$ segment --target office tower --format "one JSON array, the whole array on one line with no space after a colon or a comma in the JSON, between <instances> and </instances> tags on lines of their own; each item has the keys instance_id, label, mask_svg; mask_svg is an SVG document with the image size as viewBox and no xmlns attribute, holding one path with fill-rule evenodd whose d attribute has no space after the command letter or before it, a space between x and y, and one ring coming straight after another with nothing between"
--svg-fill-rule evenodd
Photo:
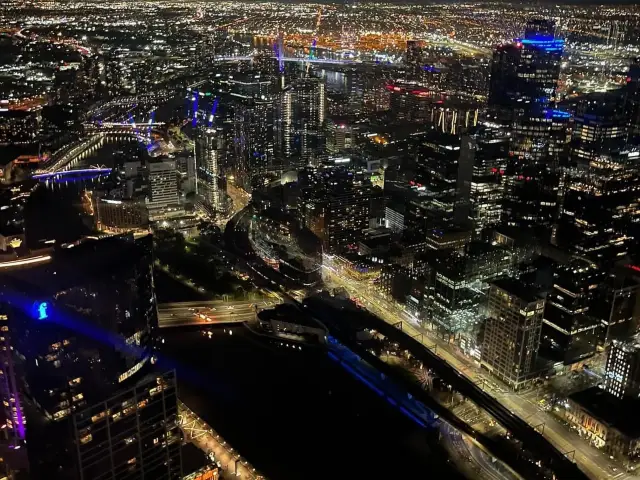
<instances>
[{"instance_id":1,"label":"office tower","mask_svg":"<svg viewBox=\"0 0 640 480\"><path fill-rule=\"evenodd\" d=\"M553 22L545 20L532 20L527 23L524 38L515 40L513 44L501 45L495 50L492 63L488 105L490 110L510 124L520 117L535 113L540 113L555 105L557 84L559 76L561 59L565 41L555 38Z\"/></svg>"},{"instance_id":2,"label":"office tower","mask_svg":"<svg viewBox=\"0 0 640 480\"><path fill-rule=\"evenodd\" d=\"M149 194L147 202L148 207L154 210L163 209L178 204L178 194L176 165L174 160L163 160L161 161L151 161L148 165L149 187Z\"/></svg>"},{"instance_id":3,"label":"office tower","mask_svg":"<svg viewBox=\"0 0 640 480\"><path fill-rule=\"evenodd\" d=\"M417 149L414 185L421 190L428 205L424 215L440 224L452 222L461 227L467 227L470 207L471 186L474 168L476 146L473 140L467 136L463 145L459 136L440 132L432 131L422 137Z\"/></svg>"},{"instance_id":4,"label":"office tower","mask_svg":"<svg viewBox=\"0 0 640 480\"><path fill-rule=\"evenodd\" d=\"M462 145L472 143L472 147L467 150L473 154L472 165L472 175L469 194L469 206L468 215L473 231L474 238L481 238L484 231L499 224L501 218L504 193L503 177L506 171L508 161L509 143L510 138L505 129L491 127L483 125L474 130L470 131L469 135L462 138ZM461 163L465 163L462 158L461 152Z\"/></svg>"},{"instance_id":5,"label":"office tower","mask_svg":"<svg viewBox=\"0 0 640 480\"><path fill-rule=\"evenodd\" d=\"M522 51L521 45L515 44L504 44L497 47L493 54L489 87L488 104L490 116L499 123L505 126L510 126L515 116L515 112L517 107L518 93L517 70L520 63Z\"/></svg>"},{"instance_id":6,"label":"office tower","mask_svg":"<svg viewBox=\"0 0 640 480\"><path fill-rule=\"evenodd\" d=\"M353 126L345 119L339 118L337 119L332 119L327 121L326 128L326 146L328 154L336 154L350 150L353 146Z\"/></svg>"},{"instance_id":7,"label":"office tower","mask_svg":"<svg viewBox=\"0 0 640 480\"><path fill-rule=\"evenodd\" d=\"M600 337L600 345L605 347L615 340L626 340L637 333L640 319L640 284L633 264L611 270L600 284L595 294L592 308L593 316L599 320L601 326Z\"/></svg>"},{"instance_id":8,"label":"office tower","mask_svg":"<svg viewBox=\"0 0 640 480\"><path fill-rule=\"evenodd\" d=\"M558 364L571 365L590 357L595 353L599 342L601 323L591 310L596 290L604 276L596 265L583 259L577 258L567 264L558 266L553 276L553 290L548 294L544 312L544 322L542 332L542 345L544 356Z\"/></svg>"},{"instance_id":9,"label":"office tower","mask_svg":"<svg viewBox=\"0 0 640 480\"><path fill-rule=\"evenodd\" d=\"M516 391L527 384L536 377L536 363L541 334L544 300L538 297L531 287L513 279L501 279L492 281L488 296L487 312L488 316L486 323L481 355L481 364Z\"/></svg>"},{"instance_id":10,"label":"office tower","mask_svg":"<svg viewBox=\"0 0 640 480\"><path fill-rule=\"evenodd\" d=\"M209 126L209 127L199 127L196 142L196 164L198 175L204 188L200 192L208 205L214 212L218 212L222 211L226 195L226 181L221 168L221 162L224 152L224 141L223 132L219 129Z\"/></svg>"},{"instance_id":11,"label":"office tower","mask_svg":"<svg viewBox=\"0 0 640 480\"><path fill-rule=\"evenodd\" d=\"M480 298L479 291L469 288L472 280L468 277L466 269L467 265L465 257L457 250L463 246L459 235L453 235L448 237L455 246L448 245L446 249L433 253L434 257L429 260L431 268L431 275L427 290L429 298L425 300L426 310L426 316L440 337L449 342L459 340L462 334L468 330L470 326L478 321L478 313L477 309ZM434 233L443 233L439 231Z\"/></svg>"},{"instance_id":12,"label":"office tower","mask_svg":"<svg viewBox=\"0 0 640 480\"><path fill-rule=\"evenodd\" d=\"M180 434L178 429L174 377L172 373L162 375L154 371L157 330L157 312L153 283L151 237L135 240L129 236L87 242L54 252L50 262L2 272L0 302L10 321L21 402L26 420L26 439L31 478L71 479L90 478L94 480L151 478L172 480L181 478Z\"/></svg>"},{"instance_id":13,"label":"office tower","mask_svg":"<svg viewBox=\"0 0 640 480\"><path fill-rule=\"evenodd\" d=\"M319 237L322 243L324 253L333 254L357 250L358 241L363 237L365 230L369 228L373 190L369 177L363 172L354 172L341 167L330 167L317 170L311 169L303 173L300 182L302 189L300 210L303 224Z\"/></svg>"},{"instance_id":14,"label":"office tower","mask_svg":"<svg viewBox=\"0 0 640 480\"><path fill-rule=\"evenodd\" d=\"M293 87L295 94L295 123L300 137L300 157L303 164L317 165L324 157L325 141L323 129L326 116L325 83L319 78L304 78L296 82Z\"/></svg>"},{"instance_id":15,"label":"office tower","mask_svg":"<svg viewBox=\"0 0 640 480\"><path fill-rule=\"evenodd\" d=\"M632 398L637 398L640 394L640 346L634 341L627 342L619 341L614 341L611 345L608 354L605 370L603 389L609 393L619 398L627 397Z\"/></svg>"},{"instance_id":16,"label":"office tower","mask_svg":"<svg viewBox=\"0 0 640 480\"><path fill-rule=\"evenodd\" d=\"M533 20L527 23L524 38L515 40L513 45L499 47L494 55L493 74L490 86L489 109L498 120L511 127L510 160L505 176L506 194L503 222L522 231L530 230L543 238L550 238L558 215L561 179L560 170L567 162L569 137L568 130L569 114L555 108L557 87L564 40L554 38L554 23L544 20Z\"/></svg>"},{"instance_id":17,"label":"office tower","mask_svg":"<svg viewBox=\"0 0 640 480\"><path fill-rule=\"evenodd\" d=\"M588 96L578 103L572 142L571 159L575 167L568 172L558 232L558 244L567 247L580 255L602 264L628 254L634 236L630 230L639 217L638 204L640 197L640 173L638 169L639 151L628 147L623 95L619 92Z\"/></svg>"}]
</instances>

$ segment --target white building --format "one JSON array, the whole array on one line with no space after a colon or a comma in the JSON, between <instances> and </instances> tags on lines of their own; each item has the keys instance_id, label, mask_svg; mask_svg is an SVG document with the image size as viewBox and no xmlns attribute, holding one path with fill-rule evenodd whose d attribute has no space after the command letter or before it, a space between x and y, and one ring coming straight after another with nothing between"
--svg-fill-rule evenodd
<instances>
[{"instance_id":1,"label":"white building","mask_svg":"<svg viewBox=\"0 0 640 480\"><path fill-rule=\"evenodd\" d=\"M148 167L149 183L149 194L147 200L147 208L149 209L150 219L157 216L158 212L164 212L179 206L178 190L176 168L176 163L172 160L166 160L162 161L149 163Z\"/></svg>"}]
</instances>

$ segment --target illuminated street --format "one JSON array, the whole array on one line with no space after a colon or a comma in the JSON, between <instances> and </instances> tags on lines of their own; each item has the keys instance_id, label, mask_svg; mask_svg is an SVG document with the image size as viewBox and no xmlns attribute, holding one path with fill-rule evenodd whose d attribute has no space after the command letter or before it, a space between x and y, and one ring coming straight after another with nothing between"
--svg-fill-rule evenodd
<instances>
[{"instance_id":1,"label":"illuminated street","mask_svg":"<svg viewBox=\"0 0 640 480\"><path fill-rule=\"evenodd\" d=\"M345 288L352 298L356 298L369 310L390 324L396 324L402 320L402 331L413 337L446 361L465 376L481 386L495 398L521 418L534 427L544 424L543 435L559 450L571 456L575 450L575 462L593 479L612 478L627 479L636 478L633 475L621 472L619 464L615 466L617 471L613 471L611 465L615 465L607 456L590 445L548 413L541 410L532 397L536 394L513 393L505 386L499 386L501 382L480 369L476 363L452 349L450 345L418 325L417 321L393 303L385 299L372 285L352 279L329 266L323 265L323 275L326 284Z\"/></svg>"},{"instance_id":2,"label":"illuminated street","mask_svg":"<svg viewBox=\"0 0 640 480\"><path fill-rule=\"evenodd\" d=\"M254 320L257 312L265 308L270 308L277 303L273 300L264 300L248 301L221 301L199 302L187 302L158 305L159 328L166 328L186 326L239 323Z\"/></svg>"}]
</instances>

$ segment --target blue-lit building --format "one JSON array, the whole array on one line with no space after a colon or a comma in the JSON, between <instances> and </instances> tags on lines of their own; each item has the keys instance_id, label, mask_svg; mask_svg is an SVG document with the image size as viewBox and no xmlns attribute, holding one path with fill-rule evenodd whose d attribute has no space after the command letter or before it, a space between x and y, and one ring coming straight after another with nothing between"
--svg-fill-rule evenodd
<instances>
[{"instance_id":1,"label":"blue-lit building","mask_svg":"<svg viewBox=\"0 0 640 480\"><path fill-rule=\"evenodd\" d=\"M153 283L151 237L135 240L130 235L82 243L74 247L54 251L48 261L3 270L0 276L0 307L11 332L10 343L14 353L12 367L18 392L16 405L20 407L22 423L17 431L25 436L31 478L70 479L131 479L148 478L172 480L181 478L181 438L177 422L177 406L175 374L156 372L157 309Z\"/></svg>"},{"instance_id":2,"label":"blue-lit building","mask_svg":"<svg viewBox=\"0 0 640 480\"><path fill-rule=\"evenodd\" d=\"M511 135L509 151L510 158L505 173L505 205L502 222L519 229L535 228L537 236L549 239L557 219L561 196L561 176L559 170L568 164L570 134L568 128L572 115L556 107L556 93L565 40L554 37L555 24L551 21L535 19L528 22L523 37L515 40L511 45L498 47L494 55L489 100L489 115L509 128Z\"/></svg>"}]
</instances>

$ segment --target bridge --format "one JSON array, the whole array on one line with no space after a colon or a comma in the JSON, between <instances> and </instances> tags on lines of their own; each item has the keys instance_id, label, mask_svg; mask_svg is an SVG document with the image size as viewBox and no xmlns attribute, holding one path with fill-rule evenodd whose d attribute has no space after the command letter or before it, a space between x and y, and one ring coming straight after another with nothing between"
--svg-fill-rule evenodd
<instances>
[{"instance_id":1,"label":"bridge","mask_svg":"<svg viewBox=\"0 0 640 480\"><path fill-rule=\"evenodd\" d=\"M112 170L111 168L100 168L94 168L71 170L67 170L55 172L44 173L33 175L32 178L43 182L52 180L57 181L74 180L81 176L82 179L91 178L96 178L110 174Z\"/></svg>"},{"instance_id":2,"label":"bridge","mask_svg":"<svg viewBox=\"0 0 640 480\"><path fill-rule=\"evenodd\" d=\"M324 64L353 65L361 65L369 63L376 63L374 62L367 62L355 60L341 59L323 59L304 57L285 57L279 58L274 56L273 58L285 62L313 63ZM251 56L219 56L214 58L215 61L250 61L255 58Z\"/></svg>"},{"instance_id":3,"label":"bridge","mask_svg":"<svg viewBox=\"0 0 640 480\"><path fill-rule=\"evenodd\" d=\"M273 300L258 300L254 301L241 300L237 301L209 301L187 302L160 304L158 308L159 328L168 328L198 326L209 326L242 323L253 320L261 309L270 308L280 302Z\"/></svg>"}]
</instances>

